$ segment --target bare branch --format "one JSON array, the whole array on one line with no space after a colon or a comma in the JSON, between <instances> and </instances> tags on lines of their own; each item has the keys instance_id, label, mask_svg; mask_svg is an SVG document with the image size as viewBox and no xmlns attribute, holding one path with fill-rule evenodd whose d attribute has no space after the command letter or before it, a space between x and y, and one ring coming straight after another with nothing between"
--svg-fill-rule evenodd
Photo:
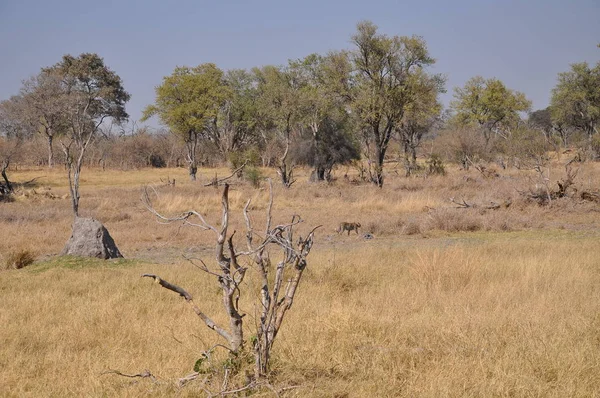
<instances>
[{"instance_id":1,"label":"bare branch","mask_svg":"<svg viewBox=\"0 0 600 398\"><path fill-rule=\"evenodd\" d=\"M155 275L151 274L143 274L142 277L149 277L154 279L156 283L165 288L179 294L182 297L187 301L191 301L192 300L192 296L186 291L182 288L172 284Z\"/></svg>"},{"instance_id":2,"label":"bare branch","mask_svg":"<svg viewBox=\"0 0 600 398\"><path fill-rule=\"evenodd\" d=\"M273 197L273 187L272 180L268 178L269 186L269 202L267 208L267 218L266 222L265 235L269 235L271 226L272 221L272 217Z\"/></svg>"},{"instance_id":3,"label":"bare branch","mask_svg":"<svg viewBox=\"0 0 600 398\"><path fill-rule=\"evenodd\" d=\"M136 374L125 374L119 371L115 370L109 370L102 372L101 375L111 374L115 374L121 376L129 378L149 378L153 381L156 382L156 377L148 370L144 370L146 371Z\"/></svg>"},{"instance_id":4,"label":"bare branch","mask_svg":"<svg viewBox=\"0 0 600 398\"><path fill-rule=\"evenodd\" d=\"M222 213L221 230L218 234L216 249L216 256L217 260L223 269L228 269L229 265L229 261L224 255L224 243L226 239L227 230L228 226L228 210L229 212L228 198L229 184L226 183L223 190L222 199Z\"/></svg>"},{"instance_id":5,"label":"bare branch","mask_svg":"<svg viewBox=\"0 0 600 398\"><path fill-rule=\"evenodd\" d=\"M167 217L161 214L155 210L153 206L150 198L148 192L148 187L145 185L142 195L141 199L143 204L149 212L156 216L158 220L162 223L167 224L175 222L182 221L187 225L198 227L204 230L211 230L217 233L217 229L208 223L200 213L196 211L192 210L187 211L177 216L171 217ZM190 222L189 218L193 216L197 217L200 221L200 224ZM154 187L150 187L154 192L157 197L158 193Z\"/></svg>"},{"instance_id":6,"label":"bare branch","mask_svg":"<svg viewBox=\"0 0 600 398\"><path fill-rule=\"evenodd\" d=\"M228 176L220 179L217 179L215 174L215 178L210 182L203 185L206 187L211 186L217 186L223 182L230 179L244 169L248 162L248 160L246 160L242 165L233 171L231 175Z\"/></svg>"},{"instance_id":7,"label":"bare branch","mask_svg":"<svg viewBox=\"0 0 600 398\"><path fill-rule=\"evenodd\" d=\"M457 208L471 208L475 207L475 205L467 203L464 199L462 199L462 203L458 202L453 198L450 198L450 202L454 203L454 204L458 205Z\"/></svg>"},{"instance_id":8,"label":"bare branch","mask_svg":"<svg viewBox=\"0 0 600 398\"><path fill-rule=\"evenodd\" d=\"M194 303L191 295L181 287L172 284L155 275L151 274L143 274L142 277L149 277L154 279L156 283L160 284L161 286L178 294L184 298L192 307L194 311L204 322L208 327L216 332L228 341L230 341L231 338L229 333L221 327L216 324L216 323L200 310L198 306Z\"/></svg>"},{"instance_id":9,"label":"bare branch","mask_svg":"<svg viewBox=\"0 0 600 398\"><path fill-rule=\"evenodd\" d=\"M226 276L225 275L212 271L211 271L203 260L199 258L194 258L188 257L184 255L183 258L190 262L193 265L203 271L218 278L222 278ZM200 261L202 265L197 265L199 264L194 263L195 260Z\"/></svg>"}]
</instances>

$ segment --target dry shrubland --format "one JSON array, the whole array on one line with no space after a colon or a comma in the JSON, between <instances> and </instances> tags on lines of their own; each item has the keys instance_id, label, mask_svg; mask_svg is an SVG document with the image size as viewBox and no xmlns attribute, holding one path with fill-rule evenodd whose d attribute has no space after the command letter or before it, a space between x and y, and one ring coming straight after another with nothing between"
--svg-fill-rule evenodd
<instances>
[{"instance_id":1,"label":"dry shrubland","mask_svg":"<svg viewBox=\"0 0 600 398\"><path fill-rule=\"evenodd\" d=\"M281 396L326 397L401 396L412 397L479 396L598 396L600 353L600 262L597 253L599 204L581 199L577 192L594 191L600 184L600 166L589 162L580 166L574 193L542 207L524 194L541 182L533 171L500 170L497 177L450 168L447 176L402 178L391 170L383 188L352 184L341 178L329 184L306 183L308 171L299 172L299 181L288 190L276 185L274 216L281 221L299 213L310 227L322 223L298 296L275 346L272 382L274 388L286 388ZM185 285L207 312L220 320L220 294L213 280L183 259L182 254L213 260L214 235L189 227L156 224L139 200L142 184L156 187L155 207L163 213L173 214L194 208L216 225L220 216L220 191L202 185L214 177L215 169L201 169L198 182L187 182L185 169L85 170L82 176L81 214L101 219L128 260L102 261L55 257L70 235L71 212L64 170L28 169L10 171L13 181L27 181L39 176L34 185L17 191L12 202L0 203L0 263L5 265L13 253L35 254L37 261L24 269L0 271L0 396L204 396L200 381L178 389L173 381L190 372L201 352L219 341L177 296L140 279L141 272L157 273L169 281ZM252 197L254 220L260 224L269 191L252 187L249 183L233 181L229 204L235 212L231 228L242 230L241 208ZM131 375L149 368L158 381L128 379L104 373L111 368ZM338 234L333 231L341 221L362 223L361 236ZM250 276L242 307L252 319L256 281ZM551 185L564 176L564 168L559 163L549 169ZM276 396L267 388L256 396ZM167 178L176 178L176 186L164 185ZM490 203L511 203L494 210ZM212 366L218 367L221 356L215 355ZM230 174L226 169L217 169L219 176ZM363 240L362 233L370 233L374 239ZM211 389L217 380L206 380Z\"/></svg>"}]
</instances>

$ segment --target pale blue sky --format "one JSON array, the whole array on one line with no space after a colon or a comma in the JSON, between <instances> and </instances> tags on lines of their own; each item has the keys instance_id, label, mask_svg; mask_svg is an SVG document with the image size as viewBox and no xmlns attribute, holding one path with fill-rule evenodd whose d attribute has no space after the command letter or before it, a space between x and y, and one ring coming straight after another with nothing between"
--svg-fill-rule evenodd
<instances>
[{"instance_id":1,"label":"pale blue sky","mask_svg":"<svg viewBox=\"0 0 600 398\"><path fill-rule=\"evenodd\" d=\"M600 0L559 1L555 0L509 1L474 0L370 1L321 1L201 0L158 1L154 0L91 1L83 0L0 0L0 100L17 93L22 80L57 62L67 53L96 52L105 59L106 64L122 77L125 87L132 95L128 110L133 120L140 119L142 107L154 101L154 87L178 65L194 66L206 62L213 62L223 69L244 68L269 64L281 65L291 58L299 58L314 52L351 48L350 39L359 20L369 19L380 27L380 31L392 35L421 35L426 39L431 53L438 61L433 71L448 75L448 93L443 97L447 105L455 88L476 75L500 78L509 87L524 92L536 109L546 107L558 72L569 70L569 64L582 61L597 62L600 58Z\"/></svg>"}]
</instances>

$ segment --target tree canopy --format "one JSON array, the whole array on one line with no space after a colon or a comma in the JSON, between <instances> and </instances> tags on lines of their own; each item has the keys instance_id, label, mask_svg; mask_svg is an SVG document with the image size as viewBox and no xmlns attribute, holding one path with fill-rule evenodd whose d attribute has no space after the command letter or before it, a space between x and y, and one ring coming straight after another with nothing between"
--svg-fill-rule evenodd
<instances>
[{"instance_id":1,"label":"tree canopy","mask_svg":"<svg viewBox=\"0 0 600 398\"><path fill-rule=\"evenodd\" d=\"M101 57L93 53L84 53L76 57L69 55L64 55L62 61L51 67L42 69L41 73L60 77L59 103L56 112L61 115L59 119L62 126L67 128L65 136L67 142L61 142L68 163L70 189L74 214L79 216L79 178L85 152L104 122L110 118L118 124L128 119L128 115L125 110L125 104L130 98L130 94L126 92L118 75L105 65ZM71 153L73 144L78 153L75 160ZM37 85L40 90L45 86Z\"/></svg>"},{"instance_id":2,"label":"tree canopy","mask_svg":"<svg viewBox=\"0 0 600 398\"><path fill-rule=\"evenodd\" d=\"M455 113L455 121L462 126L475 126L481 128L488 144L493 134L505 136L514 128L521 119L519 112L530 111L531 103L523 93L509 89L498 79L494 78L486 79L480 76L476 76L468 81L463 88L456 88L454 96L455 100L451 102L451 107Z\"/></svg>"},{"instance_id":3,"label":"tree canopy","mask_svg":"<svg viewBox=\"0 0 600 398\"><path fill-rule=\"evenodd\" d=\"M226 85L223 71L211 62L194 67L177 67L170 76L164 77L162 84L156 87L156 97L154 105L149 105L143 112L142 122L155 115L159 117L160 121L174 133L181 137L186 144L190 178L195 179L197 169L196 148L199 138L206 135L210 123L216 119L219 111L225 101L232 96L231 88Z\"/></svg>"},{"instance_id":4,"label":"tree canopy","mask_svg":"<svg viewBox=\"0 0 600 398\"><path fill-rule=\"evenodd\" d=\"M377 33L377 26L367 21L358 24L356 33L352 38L355 48L351 55L353 70L351 86L351 106L360 122L363 134L374 169L371 174L372 181L379 186L383 186L383 163L393 133L405 114L407 107L418 99L419 92L416 88L415 80L422 76L424 68L434 64L435 60L430 56L424 38L416 36L408 37L392 36Z\"/></svg>"},{"instance_id":5,"label":"tree canopy","mask_svg":"<svg viewBox=\"0 0 600 398\"><path fill-rule=\"evenodd\" d=\"M557 86L552 90L551 105L550 107L552 118L555 122L582 130L587 134L590 140L593 134L598 132L598 124L600 121L600 62L593 67L591 67L585 62L581 63L573 64L570 71L559 74Z\"/></svg>"}]
</instances>

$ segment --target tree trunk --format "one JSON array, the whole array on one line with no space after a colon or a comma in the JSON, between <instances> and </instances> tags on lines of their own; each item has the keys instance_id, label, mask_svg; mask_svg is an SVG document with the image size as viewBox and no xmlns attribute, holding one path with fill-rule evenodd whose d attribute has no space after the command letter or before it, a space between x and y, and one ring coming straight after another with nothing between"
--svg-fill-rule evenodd
<instances>
[{"instance_id":1,"label":"tree trunk","mask_svg":"<svg viewBox=\"0 0 600 398\"><path fill-rule=\"evenodd\" d=\"M286 148L283 155L280 160L280 164L277 171L280 176L282 183L284 187L289 188L296 181L293 178L293 166L288 168L287 162L287 158L289 150L289 139L286 142Z\"/></svg>"},{"instance_id":2,"label":"tree trunk","mask_svg":"<svg viewBox=\"0 0 600 398\"><path fill-rule=\"evenodd\" d=\"M385 153L379 146L376 150L376 157L377 155L375 170L374 169L374 174L373 183L374 183L380 188L382 188L384 181L383 172L383 168Z\"/></svg>"},{"instance_id":3,"label":"tree trunk","mask_svg":"<svg viewBox=\"0 0 600 398\"><path fill-rule=\"evenodd\" d=\"M2 167L1 174L5 182L6 192L10 194L13 190L12 184L8 178L6 172L8 168L10 163L9 160L5 160L3 163Z\"/></svg>"},{"instance_id":4,"label":"tree trunk","mask_svg":"<svg viewBox=\"0 0 600 398\"><path fill-rule=\"evenodd\" d=\"M196 181L197 166L193 163L190 163L188 170L189 172L190 180L192 181Z\"/></svg>"},{"instance_id":5,"label":"tree trunk","mask_svg":"<svg viewBox=\"0 0 600 398\"><path fill-rule=\"evenodd\" d=\"M79 191L79 180L81 168L81 163L77 162L74 166L71 161L69 165L69 171L68 173L70 189L72 203L72 207L75 218L79 217L79 211L78 213L80 196Z\"/></svg>"},{"instance_id":6,"label":"tree trunk","mask_svg":"<svg viewBox=\"0 0 600 398\"><path fill-rule=\"evenodd\" d=\"M196 181L197 163L196 154L196 150L198 138L198 134L194 131L190 131L186 143L188 167L190 179L192 181Z\"/></svg>"},{"instance_id":7,"label":"tree trunk","mask_svg":"<svg viewBox=\"0 0 600 398\"><path fill-rule=\"evenodd\" d=\"M53 135L48 135L48 166L49 168L53 168L54 164L54 160L53 141Z\"/></svg>"},{"instance_id":8,"label":"tree trunk","mask_svg":"<svg viewBox=\"0 0 600 398\"><path fill-rule=\"evenodd\" d=\"M326 169L324 166L320 165L316 166L312 173L311 177L311 181L314 182L325 181L326 179Z\"/></svg>"}]
</instances>

